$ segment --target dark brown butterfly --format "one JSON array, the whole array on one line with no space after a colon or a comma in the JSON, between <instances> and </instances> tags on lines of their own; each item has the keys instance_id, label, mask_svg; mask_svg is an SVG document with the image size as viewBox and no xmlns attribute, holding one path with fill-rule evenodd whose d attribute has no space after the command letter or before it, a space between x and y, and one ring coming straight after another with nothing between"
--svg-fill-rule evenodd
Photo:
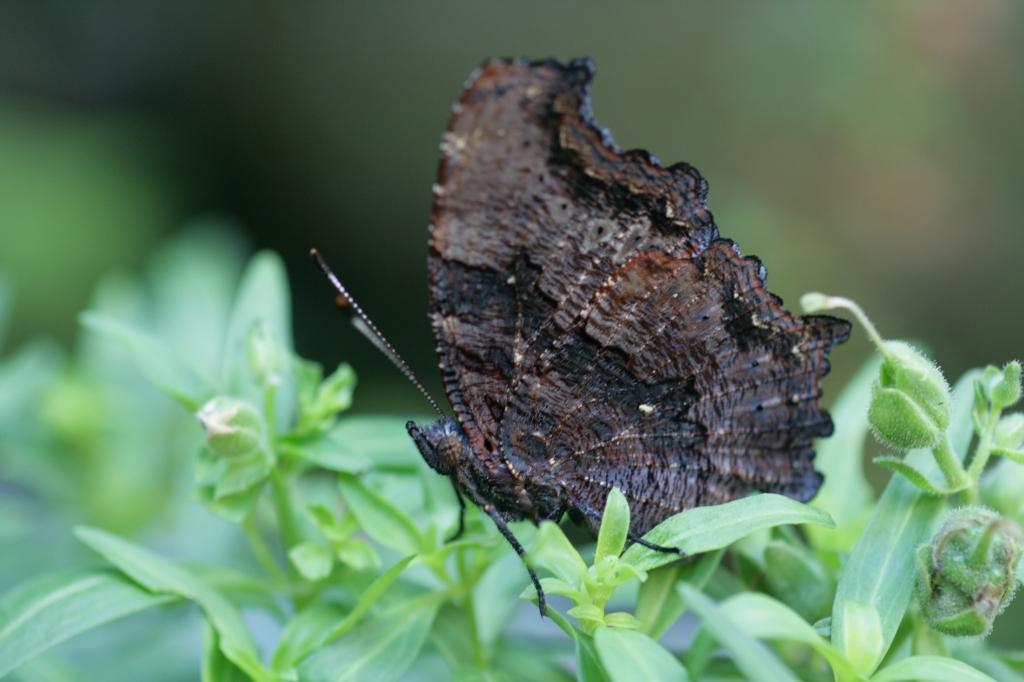
<instances>
[{"instance_id":1,"label":"dark brown butterfly","mask_svg":"<svg viewBox=\"0 0 1024 682\"><path fill-rule=\"evenodd\" d=\"M430 467L451 478L457 492L483 508L520 555L524 551L507 527L508 520L558 520L566 511L597 529L608 491L617 487L632 509L631 542L671 515L696 506L723 503L754 491L777 492L805 501L816 493L822 478L813 468L813 439L831 434L831 419L818 403L829 348L847 339L849 324L827 316L794 316L764 287L765 271L758 259L742 257L735 243L722 238L705 203L708 183L687 163L663 168L647 151L622 151L591 118L588 91L594 68L586 59L569 63L492 60L472 74L456 104L442 141L429 244L432 322L445 388L455 414L422 428L410 422L409 431ZM410 377L411 372L337 283L358 324Z\"/></svg>"}]
</instances>

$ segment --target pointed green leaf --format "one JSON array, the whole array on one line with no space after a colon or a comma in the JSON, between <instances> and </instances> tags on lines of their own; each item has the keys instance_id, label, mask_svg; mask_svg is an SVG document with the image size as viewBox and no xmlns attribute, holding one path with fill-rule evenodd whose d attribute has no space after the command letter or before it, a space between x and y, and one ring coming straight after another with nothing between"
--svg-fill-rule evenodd
<instances>
[{"instance_id":1,"label":"pointed green leaf","mask_svg":"<svg viewBox=\"0 0 1024 682\"><path fill-rule=\"evenodd\" d=\"M996 682L991 677L966 664L951 658L935 656L913 656L895 662L887 666L871 678L871 682Z\"/></svg>"},{"instance_id":2,"label":"pointed green leaf","mask_svg":"<svg viewBox=\"0 0 1024 682\"><path fill-rule=\"evenodd\" d=\"M550 521L541 522L539 530L527 553L530 564L536 568L543 568L550 571L553 575L570 584L578 584L582 576L587 573L587 566L575 548L558 525Z\"/></svg>"},{"instance_id":3,"label":"pointed green leaf","mask_svg":"<svg viewBox=\"0 0 1024 682\"><path fill-rule=\"evenodd\" d=\"M323 646L328 632L346 617L346 611L340 606L330 602L317 602L297 613L285 626L271 661L271 668L278 673L284 673L291 669L309 653Z\"/></svg>"},{"instance_id":4,"label":"pointed green leaf","mask_svg":"<svg viewBox=\"0 0 1024 682\"><path fill-rule=\"evenodd\" d=\"M194 411L213 395L213 388L185 360L180 357L158 338L115 319L95 312L84 312L80 317L81 324L86 328L111 340L126 348L139 370L154 387L180 403L190 411Z\"/></svg>"},{"instance_id":5,"label":"pointed green leaf","mask_svg":"<svg viewBox=\"0 0 1024 682\"><path fill-rule=\"evenodd\" d=\"M592 638L575 627L556 610L548 605L546 612L549 618L570 637L575 641L575 659L577 675L580 682L609 682L609 678L604 669Z\"/></svg>"},{"instance_id":6,"label":"pointed green leaf","mask_svg":"<svg viewBox=\"0 0 1024 682\"><path fill-rule=\"evenodd\" d=\"M277 341L283 355L287 357L292 353L291 310L289 287L284 266L279 256L271 251L262 251L253 256L245 270L234 301L227 329L221 371L221 391L254 401L263 401L263 390L249 365L247 354L250 334L260 326ZM296 410L295 381L288 372L276 388L274 396L276 430L283 433L292 422L292 416Z\"/></svg>"},{"instance_id":7,"label":"pointed green leaf","mask_svg":"<svg viewBox=\"0 0 1024 682\"><path fill-rule=\"evenodd\" d=\"M794 611L784 604L766 595L758 593L743 593L727 599L719 605L721 612L750 636L760 639L796 642L808 645L827 660L836 674L836 678L848 680L856 679L856 675L851 665L805 621Z\"/></svg>"},{"instance_id":8,"label":"pointed green leaf","mask_svg":"<svg viewBox=\"0 0 1024 682\"><path fill-rule=\"evenodd\" d=\"M400 560L379 576L365 588L354 606L344 619L332 628L324 633L323 643L328 643L350 631L356 626L367 612L382 596L389 587L415 558L412 554Z\"/></svg>"},{"instance_id":9,"label":"pointed green leaf","mask_svg":"<svg viewBox=\"0 0 1024 682\"><path fill-rule=\"evenodd\" d=\"M111 571L91 570L73 570L38 576L14 588L0 602L0 677L50 648L85 631L144 609L176 601L174 595L154 595L141 589L120 575Z\"/></svg>"},{"instance_id":10,"label":"pointed green leaf","mask_svg":"<svg viewBox=\"0 0 1024 682\"><path fill-rule=\"evenodd\" d=\"M637 631L606 627L599 627L594 634L594 642L599 657L611 682L633 682L637 680L675 682L685 681L689 679L685 669L674 656L651 638Z\"/></svg>"},{"instance_id":11,"label":"pointed green leaf","mask_svg":"<svg viewBox=\"0 0 1024 682\"><path fill-rule=\"evenodd\" d=\"M439 600L418 600L397 605L385 615L365 622L346 633L329 645L316 651L298 666L299 682L339 682L369 680L388 682L399 679L415 661L425 641L439 606Z\"/></svg>"},{"instance_id":12,"label":"pointed green leaf","mask_svg":"<svg viewBox=\"0 0 1024 682\"><path fill-rule=\"evenodd\" d=\"M695 561L684 564L675 563L655 569L641 585L637 601L636 614L641 623L640 630L653 638L659 638L685 611L685 604L676 590L676 584L682 580L699 589L703 588L718 568L725 553L724 548L705 554Z\"/></svg>"},{"instance_id":13,"label":"pointed green leaf","mask_svg":"<svg viewBox=\"0 0 1024 682\"><path fill-rule=\"evenodd\" d=\"M807 533L817 548L843 550L852 545L862 518L872 501L873 493L865 475L861 455L869 428L867 414L871 399L872 384L877 376L881 362L880 356L874 355L845 386L830 410L836 430L830 437L816 441L815 467L824 475L824 482L811 504L830 513L837 525L835 532L818 527L807 527Z\"/></svg>"},{"instance_id":14,"label":"pointed green leaf","mask_svg":"<svg viewBox=\"0 0 1024 682\"><path fill-rule=\"evenodd\" d=\"M604 557L618 557L625 545L630 525L630 510L625 497L617 488L613 488L608 494L599 531L597 545L593 564L597 564Z\"/></svg>"},{"instance_id":15,"label":"pointed green leaf","mask_svg":"<svg viewBox=\"0 0 1024 682\"><path fill-rule=\"evenodd\" d=\"M286 271L280 257L270 251L263 251L253 256L246 268L236 295L228 328L223 364L223 382L226 389L239 388L241 375L247 373L246 354L248 337L257 323L265 323L268 329L280 342L283 348L290 351L292 347L290 297Z\"/></svg>"},{"instance_id":16,"label":"pointed green leaf","mask_svg":"<svg viewBox=\"0 0 1024 682\"><path fill-rule=\"evenodd\" d=\"M790 606L805 619L813 622L828 614L834 597L835 582L831 573L818 559L815 553L802 544L772 540L764 548L764 567L765 579L771 593Z\"/></svg>"},{"instance_id":17,"label":"pointed green leaf","mask_svg":"<svg viewBox=\"0 0 1024 682\"><path fill-rule=\"evenodd\" d=\"M799 524L816 524L831 527L833 523L828 513L777 494L758 494L721 505L694 508L668 518L645 535L646 540L662 546L678 547L684 554L692 555L723 548L755 531L780 525ZM623 555L623 560L642 570L650 570L679 558L669 553L652 550L634 543Z\"/></svg>"},{"instance_id":18,"label":"pointed green leaf","mask_svg":"<svg viewBox=\"0 0 1024 682\"><path fill-rule=\"evenodd\" d=\"M313 582L322 580L330 574L333 567L334 555L331 549L315 542L303 542L291 548L288 552L289 560L304 579Z\"/></svg>"},{"instance_id":19,"label":"pointed green leaf","mask_svg":"<svg viewBox=\"0 0 1024 682\"><path fill-rule=\"evenodd\" d=\"M700 618L703 626L719 644L727 650L738 668L750 682L799 682L796 678L775 655L770 649L744 631L741 623L726 615L721 608L698 590L682 582L678 587L683 598L689 606Z\"/></svg>"},{"instance_id":20,"label":"pointed green leaf","mask_svg":"<svg viewBox=\"0 0 1024 682\"><path fill-rule=\"evenodd\" d=\"M926 495L940 497L956 492L956 490L949 490L929 480L925 473L900 458L889 456L882 456L872 459L874 463L901 475Z\"/></svg>"},{"instance_id":21,"label":"pointed green leaf","mask_svg":"<svg viewBox=\"0 0 1024 682\"><path fill-rule=\"evenodd\" d=\"M95 528L77 527L74 532L81 541L113 564L130 578L152 592L174 594L195 602L201 607L220 638L220 647L226 657L258 682L271 682L274 678L261 663L259 653L239 612L222 594L186 569L123 539Z\"/></svg>"},{"instance_id":22,"label":"pointed green leaf","mask_svg":"<svg viewBox=\"0 0 1024 682\"><path fill-rule=\"evenodd\" d=\"M375 491L366 486L359 478L347 474L339 473L338 480L342 494L351 511L356 517L362 530L379 543L405 554L413 554L424 550L424 539L415 523L396 506Z\"/></svg>"},{"instance_id":23,"label":"pointed green leaf","mask_svg":"<svg viewBox=\"0 0 1024 682\"><path fill-rule=\"evenodd\" d=\"M201 682L246 682L247 678L244 673L226 657L220 647L220 638L215 628L207 622L204 629L204 641L203 656L201 664Z\"/></svg>"}]
</instances>

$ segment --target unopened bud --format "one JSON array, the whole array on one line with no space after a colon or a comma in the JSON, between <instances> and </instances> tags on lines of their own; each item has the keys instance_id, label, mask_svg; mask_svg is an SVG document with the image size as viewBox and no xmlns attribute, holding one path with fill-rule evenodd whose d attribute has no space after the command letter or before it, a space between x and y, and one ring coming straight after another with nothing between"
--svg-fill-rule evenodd
<instances>
[{"instance_id":1,"label":"unopened bud","mask_svg":"<svg viewBox=\"0 0 1024 682\"><path fill-rule=\"evenodd\" d=\"M899 450L935 447L943 437L949 422L949 387L940 370L923 354L908 344L898 341L885 341L884 346L884 360L878 377L872 387L872 399L869 411L869 420L878 439Z\"/></svg>"},{"instance_id":2,"label":"unopened bud","mask_svg":"<svg viewBox=\"0 0 1024 682\"><path fill-rule=\"evenodd\" d=\"M989 397L993 407L1000 410L1013 405L1021 398L1021 364L1017 361L1012 361L997 373L989 387Z\"/></svg>"},{"instance_id":3,"label":"unopened bud","mask_svg":"<svg viewBox=\"0 0 1024 682\"><path fill-rule=\"evenodd\" d=\"M258 411L245 401L227 397L217 397L207 402L197 413L197 418L205 429L207 444L212 451L218 454L230 457L245 455L251 453L263 444L264 426L262 418Z\"/></svg>"},{"instance_id":4,"label":"unopened bud","mask_svg":"<svg viewBox=\"0 0 1024 682\"><path fill-rule=\"evenodd\" d=\"M1022 531L1017 524L991 510L980 507L966 507L955 511L933 538L931 544L920 549L918 556L919 571L918 592L923 615L930 626L942 633L953 636L976 636L988 634L996 617L1012 599L1017 582L1016 572L1022 553Z\"/></svg>"}]
</instances>

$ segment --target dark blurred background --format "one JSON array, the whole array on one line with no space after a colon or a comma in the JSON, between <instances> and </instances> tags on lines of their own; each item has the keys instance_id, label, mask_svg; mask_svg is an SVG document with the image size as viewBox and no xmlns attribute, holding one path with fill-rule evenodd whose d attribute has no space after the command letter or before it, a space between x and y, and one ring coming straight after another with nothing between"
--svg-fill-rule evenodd
<instances>
[{"instance_id":1,"label":"dark blurred background","mask_svg":"<svg viewBox=\"0 0 1024 682\"><path fill-rule=\"evenodd\" d=\"M112 268L138 269L170 235L211 216L234 223L250 249L275 248L288 263L295 298L296 344L301 353L330 365L347 358L361 375L358 409L418 409L417 395L335 313L322 279L307 262L308 247L319 246L372 316L436 391L438 384L427 318L426 229L438 142L453 100L469 72L486 56L593 57L598 66L593 109L623 147L646 147L666 162L687 160L711 181L710 203L722 232L767 263L772 289L792 303L807 289L841 293L862 302L886 335L924 339L951 377L969 366L1020 356L1024 322L1020 314L1024 157L1024 6L1012 2L716 3L479 2L415 3L55 2L0 2L0 268L13 283L16 297L7 347L43 333L70 343L94 282ZM836 386L863 358L868 348L860 336L835 354Z\"/></svg>"}]
</instances>

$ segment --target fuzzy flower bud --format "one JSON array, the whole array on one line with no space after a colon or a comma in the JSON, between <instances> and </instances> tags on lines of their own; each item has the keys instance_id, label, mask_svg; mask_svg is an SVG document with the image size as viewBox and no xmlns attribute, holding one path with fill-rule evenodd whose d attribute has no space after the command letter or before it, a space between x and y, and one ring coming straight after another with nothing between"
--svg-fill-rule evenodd
<instances>
[{"instance_id":1,"label":"fuzzy flower bud","mask_svg":"<svg viewBox=\"0 0 1024 682\"><path fill-rule=\"evenodd\" d=\"M1011 600L1017 583L1016 572L1022 553L1022 531L1017 524L988 509L980 507L966 507L954 511L932 540L931 544L920 549L918 555L918 594L923 615L931 627L944 634L954 636L984 636L991 631L993 621Z\"/></svg>"},{"instance_id":2,"label":"fuzzy flower bud","mask_svg":"<svg viewBox=\"0 0 1024 682\"><path fill-rule=\"evenodd\" d=\"M872 388L872 397L869 413L869 421L879 440L899 450L935 447L943 437L949 422L949 387L940 370L923 354L908 344L898 341L884 341L884 359L879 375Z\"/></svg>"},{"instance_id":3,"label":"fuzzy flower bud","mask_svg":"<svg viewBox=\"0 0 1024 682\"><path fill-rule=\"evenodd\" d=\"M1022 367L1019 361L1011 361L1002 369L1002 377L992 388L992 402L1001 409L1011 406L1020 400L1022 391L1021 380Z\"/></svg>"},{"instance_id":4,"label":"fuzzy flower bud","mask_svg":"<svg viewBox=\"0 0 1024 682\"><path fill-rule=\"evenodd\" d=\"M222 456L235 457L249 454L261 447L264 434L264 426L262 418L258 411L245 401L227 397L217 397L207 402L197 413L197 418L205 429L207 444L212 451Z\"/></svg>"}]
</instances>

